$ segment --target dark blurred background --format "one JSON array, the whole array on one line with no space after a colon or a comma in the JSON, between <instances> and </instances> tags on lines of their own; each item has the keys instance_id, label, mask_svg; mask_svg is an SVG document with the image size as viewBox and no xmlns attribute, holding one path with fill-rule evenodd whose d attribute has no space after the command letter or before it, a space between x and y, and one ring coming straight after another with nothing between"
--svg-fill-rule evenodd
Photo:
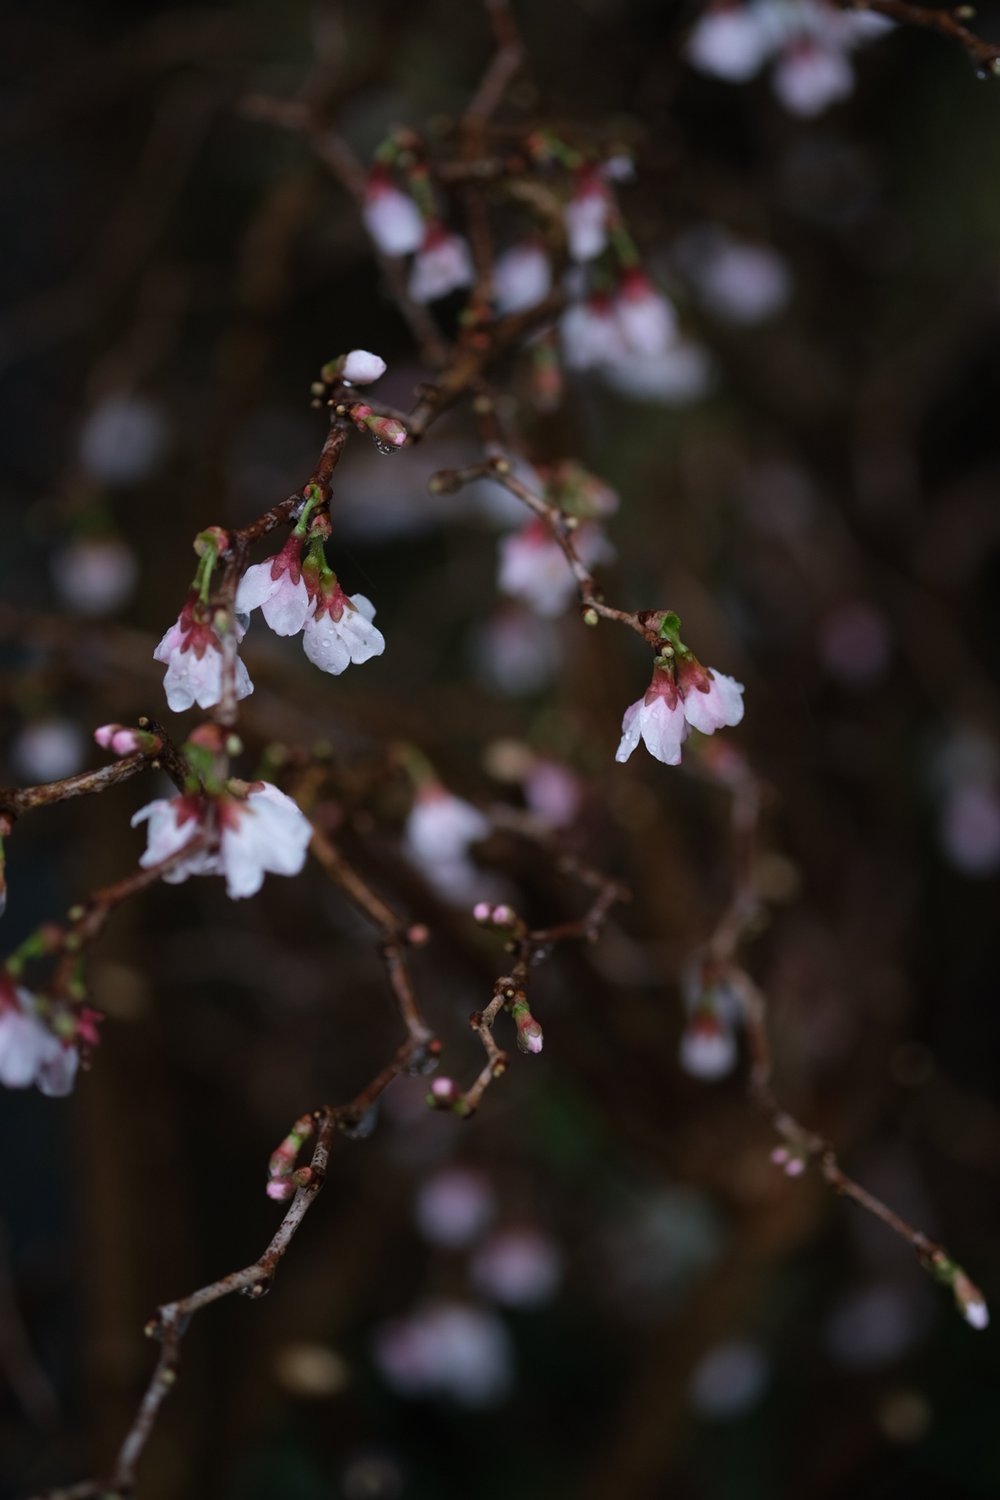
<instances>
[{"instance_id":1,"label":"dark blurred background","mask_svg":"<svg viewBox=\"0 0 1000 1500\"><path fill-rule=\"evenodd\" d=\"M244 713L250 759L273 739L330 745L344 789L344 845L390 900L435 931L416 972L451 1073L470 1078L480 1061L465 1018L484 1002L503 958L462 913L440 905L399 854L406 785L368 773L395 739L419 744L450 788L483 804L511 797L512 749L566 761L580 785L579 846L636 892L592 951L559 953L536 980L546 1052L515 1063L468 1125L424 1110L422 1080L400 1081L369 1138L338 1148L330 1180L265 1302L232 1299L198 1316L141 1474L144 1500L483 1497L718 1500L989 1496L1000 1492L997 1335L969 1330L902 1244L810 1177L793 1183L768 1164L773 1139L748 1105L742 1074L710 1086L677 1069L681 976L727 901L726 798L696 778L641 760L613 765L620 713L643 689L648 662L628 632L540 623L496 603L495 526L478 496L431 497L428 473L476 457L471 426L456 415L414 452L387 459L353 442L336 479L332 557L347 590L371 595L388 643L384 659L332 681L257 626L245 650L257 688ZM980 81L960 49L924 33L898 31L855 53L853 96L811 120L783 111L765 76L739 87L698 76L681 58L693 8L625 0L548 0L516 6L532 60L504 119L576 120L633 149L639 169L621 204L701 361L668 402L635 400L576 376L558 413L538 416L521 369L508 372L531 458L577 457L621 492L608 597L628 608L670 604L700 657L746 682L747 720L731 736L771 788L759 877L772 911L745 958L770 998L779 1093L800 1116L836 1140L849 1171L950 1247L989 1295L1000 1293L997 872L1000 868L1000 717L997 696L1000 445L1000 83ZM93 725L165 710L153 648L189 586L196 530L248 520L305 481L323 438L308 390L322 361L359 344L389 360L384 397L405 406L421 373L404 326L383 296L354 205L298 137L246 116L248 94L293 95L321 50L339 59L338 120L365 160L394 123L446 123L466 102L491 50L476 4L37 4L3 15L0 181L5 211L0 352L1 779L26 783L98 763ZM258 1255L277 1218L262 1189L267 1156L301 1110L354 1095L397 1044L398 1029L371 934L316 873L234 904L214 880L155 890L118 914L95 956L91 989L107 1015L94 1065L68 1102L9 1092L0 1097L5 1391L0 1400L0 1465L10 1497L106 1469L135 1408L155 1355L141 1331L153 1307ZM10 842L3 952L89 889L132 868L142 846L127 819L154 792L136 784L26 819ZM581 894L512 842L495 851L520 905L539 924L579 913ZM757 248L748 265L706 271L732 245Z\"/></svg>"}]
</instances>

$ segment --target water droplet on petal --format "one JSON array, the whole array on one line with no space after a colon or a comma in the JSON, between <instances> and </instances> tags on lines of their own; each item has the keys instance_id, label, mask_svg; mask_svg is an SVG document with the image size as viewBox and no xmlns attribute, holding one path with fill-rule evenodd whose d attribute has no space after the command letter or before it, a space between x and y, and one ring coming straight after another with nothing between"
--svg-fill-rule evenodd
<instances>
[{"instance_id":1,"label":"water droplet on petal","mask_svg":"<svg viewBox=\"0 0 1000 1500\"><path fill-rule=\"evenodd\" d=\"M377 436L373 436L373 441L377 451L383 455L389 455L394 453L398 450L396 446Z\"/></svg>"}]
</instances>

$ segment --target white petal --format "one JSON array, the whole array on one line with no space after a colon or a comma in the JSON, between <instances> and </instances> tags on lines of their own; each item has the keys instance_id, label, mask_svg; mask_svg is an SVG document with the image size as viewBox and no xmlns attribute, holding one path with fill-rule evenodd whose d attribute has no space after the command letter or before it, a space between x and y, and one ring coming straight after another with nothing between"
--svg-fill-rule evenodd
<instances>
[{"instance_id":1,"label":"white petal","mask_svg":"<svg viewBox=\"0 0 1000 1500\"><path fill-rule=\"evenodd\" d=\"M240 580L235 597L235 608L237 613L248 614L260 607L272 596L281 583L281 577L276 581L272 576L272 559L248 568Z\"/></svg>"},{"instance_id":2,"label":"white petal","mask_svg":"<svg viewBox=\"0 0 1000 1500\"><path fill-rule=\"evenodd\" d=\"M349 616L347 610L340 623L342 635L350 652L351 660L354 664L361 664L384 652L385 642L381 633L370 621L365 619L358 613Z\"/></svg>"},{"instance_id":3,"label":"white petal","mask_svg":"<svg viewBox=\"0 0 1000 1500\"><path fill-rule=\"evenodd\" d=\"M64 1097L72 1093L79 1062L79 1054L76 1046L65 1046L56 1037L50 1037L51 1046L47 1048L45 1057L41 1061L35 1081L40 1092L49 1097Z\"/></svg>"},{"instance_id":4,"label":"white petal","mask_svg":"<svg viewBox=\"0 0 1000 1500\"><path fill-rule=\"evenodd\" d=\"M623 763L627 761L638 744L641 730L640 710L645 706L641 698L627 708L623 717L621 742L616 753L616 761Z\"/></svg>"},{"instance_id":5,"label":"white petal","mask_svg":"<svg viewBox=\"0 0 1000 1500\"><path fill-rule=\"evenodd\" d=\"M262 613L267 624L276 635L288 637L298 634L302 629L313 605L304 580L301 575L297 583L293 583L287 573L279 579L279 585L262 604Z\"/></svg>"},{"instance_id":6,"label":"white petal","mask_svg":"<svg viewBox=\"0 0 1000 1500\"><path fill-rule=\"evenodd\" d=\"M640 714L641 734L647 749L655 758L668 765L679 765L681 758L681 745L687 733L687 725L682 707L679 702L672 709L667 706L666 699L661 696L654 699L653 703L644 707L644 712Z\"/></svg>"},{"instance_id":7,"label":"white petal","mask_svg":"<svg viewBox=\"0 0 1000 1500\"><path fill-rule=\"evenodd\" d=\"M317 620L315 615L305 622L303 638L303 646L308 659L323 671L339 676L350 664L351 658L348 647L328 614L324 614Z\"/></svg>"}]
</instances>

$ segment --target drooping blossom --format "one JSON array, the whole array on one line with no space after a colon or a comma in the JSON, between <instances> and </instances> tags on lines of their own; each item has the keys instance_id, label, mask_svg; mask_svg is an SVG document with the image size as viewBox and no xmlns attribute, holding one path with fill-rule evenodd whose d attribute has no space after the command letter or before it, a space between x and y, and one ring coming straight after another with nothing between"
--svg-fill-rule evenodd
<instances>
[{"instance_id":1,"label":"drooping blossom","mask_svg":"<svg viewBox=\"0 0 1000 1500\"><path fill-rule=\"evenodd\" d=\"M25 1088L36 1085L42 1093L52 1097L61 1097L71 1093L79 1061L79 1052L70 1033L65 1040L56 1035L41 1017L37 1000L31 992L5 976L0 978L0 1083L9 1088Z\"/></svg>"},{"instance_id":2,"label":"drooping blossom","mask_svg":"<svg viewBox=\"0 0 1000 1500\"><path fill-rule=\"evenodd\" d=\"M576 582L565 555L552 535L551 529L539 517L533 517L521 530L503 538L499 545L498 587L504 593L528 605L543 617L552 618L562 613L576 593ZM575 551L586 567L612 560L615 553L596 523L584 522L573 533Z\"/></svg>"},{"instance_id":3,"label":"drooping blossom","mask_svg":"<svg viewBox=\"0 0 1000 1500\"><path fill-rule=\"evenodd\" d=\"M573 192L564 209L564 220L570 256L577 261L587 261L601 254L607 245L609 223L613 207L612 200L602 176L596 168L588 166L578 171Z\"/></svg>"},{"instance_id":4,"label":"drooping blossom","mask_svg":"<svg viewBox=\"0 0 1000 1500\"><path fill-rule=\"evenodd\" d=\"M301 872L312 833L312 826L292 799L268 782L258 782L244 798L227 793L212 797L195 794L155 800L133 816L132 827L148 820L147 847L139 863L146 869L181 851L200 832L213 836L214 846L194 852L165 873L163 879L169 883L181 883L193 875L219 874L226 878L227 893L233 900L254 895L262 886L265 873L293 876Z\"/></svg>"},{"instance_id":5,"label":"drooping blossom","mask_svg":"<svg viewBox=\"0 0 1000 1500\"><path fill-rule=\"evenodd\" d=\"M427 225L425 235L413 263L408 288L410 297L419 304L438 300L463 287L470 285L475 274L468 244L461 236L449 233L442 224L435 222Z\"/></svg>"},{"instance_id":6,"label":"drooping blossom","mask_svg":"<svg viewBox=\"0 0 1000 1500\"><path fill-rule=\"evenodd\" d=\"M53 580L63 602L79 614L93 616L111 613L122 605L130 596L138 576L138 564L134 553L124 542L112 537L88 537L74 541L54 554L51 561Z\"/></svg>"},{"instance_id":7,"label":"drooping blossom","mask_svg":"<svg viewBox=\"0 0 1000 1500\"><path fill-rule=\"evenodd\" d=\"M854 88L854 70L841 43L804 36L786 46L778 57L773 74L773 88L778 99L790 112L808 118L821 114L831 105L849 96Z\"/></svg>"},{"instance_id":8,"label":"drooping blossom","mask_svg":"<svg viewBox=\"0 0 1000 1500\"><path fill-rule=\"evenodd\" d=\"M751 6L726 0L709 6L703 12L689 36L686 51L688 61L700 71L730 82L747 82L757 74L770 53L770 41Z\"/></svg>"},{"instance_id":9,"label":"drooping blossom","mask_svg":"<svg viewBox=\"0 0 1000 1500\"><path fill-rule=\"evenodd\" d=\"M552 287L552 268L548 255L538 243L524 242L512 246L498 256L493 267L493 292L498 311L503 315L519 312L535 307L547 297Z\"/></svg>"},{"instance_id":10,"label":"drooping blossom","mask_svg":"<svg viewBox=\"0 0 1000 1500\"><path fill-rule=\"evenodd\" d=\"M621 741L616 756L619 762L627 761L641 738L651 755L669 765L680 764L681 748L691 726L704 734L712 734L717 729L738 724L743 716L743 686L730 677L705 668L693 656L683 656L676 666L676 673L655 666L651 683L643 698L630 706L623 717Z\"/></svg>"},{"instance_id":11,"label":"drooping blossom","mask_svg":"<svg viewBox=\"0 0 1000 1500\"><path fill-rule=\"evenodd\" d=\"M560 320L560 332L565 363L569 369L588 370L615 363L623 358L625 351L622 331L610 297L603 293L591 296L587 300L571 304Z\"/></svg>"},{"instance_id":12,"label":"drooping blossom","mask_svg":"<svg viewBox=\"0 0 1000 1500\"><path fill-rule=\"evenodd\" d=\"M735 1032L729 1022L706 1006L696 1011L690 1018L682 1034L678 1057L681 1068L690 1075L705 1081L715 1081L728 1075L736 1065L738 1054Z\"/></svg>"},{"instance_id":13,"label":"drooping blossom","mask_svg":"<svg viewBox=\"0 0 1000 1500\"><path fill-rule=\"evenodd\" d=\"M376 168L369 177L362 208L362 217L369 234L379 249L389 256L401 256L416 251L421 245L424 235L424 219L415 200L395 186L388 172L382 168Z\"/></svg>"},{"instance_id":14,"label":"drooping blossom","mask_svg":"<svg viewBox=\"0 0 1000 1500\"><path fill-rule=\"evenodd\" d=\"M673 307L647 276L638 268L630 268L621 278L613 303L614 314L620 330L625 353L651 359L662 356L675 342L677 335L677 322Z\"/></svg>"},{"instance_id":15,"label":"drooping blossom","mask_svg":"<svg viewBox=\"0 0 1000 1500\"><path fill-rule=\"evenodd\" d=\"M302 569L302 539L293 534L279 552L265 562L248 568L239 582L235 603L236 613L248 615L259 607L269 627L279 636L291 636L303 629L312 603Z\"/></svg>"},{"instance_id":16,"label":"drooping blossom","mask_svg":"<svg viewBox=\"0 0 1000 1500\"><path fill-rule=\"evenodd\" d=\"M303 646L308 659L322 670L337 676L351 664L361 664L385 651L385 639L372 623L376 609L364 595L347 596L334 579L332 584L317 594L314 606L304 625Z\"/></svg>"},{"instance_id":17,"label":"drooping blossom","mask_svg":"<svg viewBox=\"0 0 1000 1500\"><path fill-rule=\"evenodd\" d=\"M646 694L626 710L622 723L622 738L615 758L622 764L629 758L641 739L652 756L668 765L680 764L681 746L688 734L688 725L674 678L670 673L656 669Z\"/></svg>"},{"instance_id":18,"label":"drooping blossom","mask_svg":"<svg viewBox=\"0 0 1000 1500\"><path fill-rule=\"evenodd\" d=\"M676 258L680 271L692 285L702 303L713 316L737 325L752 326L777 314L787 305L792 291L792 279L787 263L773 247L740 239L717 225L702 225L686 232L676 245Z\"/></svg>"},{"instance_id":19,"label":"drooping blossom","mask_svg":"<svg viewBox=\"0 0 1000 1500\"><path fill-rule=\"evenodd\" d=\"M169 706L173 712L184 712L195 703L203 709L214 707L221 699L223 658L219 634L211 620L209 607L191 595L185 604L177 621L167 631L154 651L154 659L168 666L163 685ZM253 686L243 662L236 657L236 695L240 700L253 692ZM242 641L246 625L237 614L234 624L237 641Z\"/></svg>"}]
</instances>

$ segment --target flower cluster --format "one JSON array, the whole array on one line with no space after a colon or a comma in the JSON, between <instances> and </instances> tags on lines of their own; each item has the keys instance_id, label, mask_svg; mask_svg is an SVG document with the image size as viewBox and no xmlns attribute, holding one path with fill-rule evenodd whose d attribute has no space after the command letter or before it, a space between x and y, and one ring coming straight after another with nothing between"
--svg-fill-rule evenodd
<instances>
[{"instance_id":1,"label":"flower cluster","mask_svg":"<svg viewBox=\"0 0 1000 1500\"><path fill-rule=\"evenodd\" d=\"M167 630L154 651L154 659L166 665L164 688L169 706L173 712L183 712L195 705L207 710L219 703L222 694L223 650L219 630L208 602L192 591L175 623ZM253 686L243 661L236 659L236 695L239 700L253 693ZM247 622L237 615L233 625L238 643L243 639Z\"/></svg>"},{"instance_id":2,"label":"flower cluster","mask_svg":"<svg viewBox=\"0 0 1000 1500\"><path fill-rule=\"evenodd\" d=\"M704 667L687 651L670 657L658 657L650 685L643 696L626 710L622 723L622 735L616 757L619 762L627 761L641 739L652 756L668 765L680 764L682 747L691 727L707 735L725 726L736 726L743 718L743 686L732 678Z\"/></svg>"},{"instance_id":3,"label":"flower cluster","mask_svg":"<svg viewBox=\"0 0 1000 1500\"><path fill-rule=\"evenodd\" d=\"M256 782L241 796L232 787L218 794L190 793L151 802L133 816L132 827L148 821L147 846L139 864L146 869L181 854L188 844L199 841L191 853L163 873L167 883L181 883L193 875L224 875L228 895L234 899L252 896L260 890L266 872L293 877L301 872L312 833L311 825L292 799L268 782Z\"/></svg>"},{"instance_id":4,"label":"flower cluster","mask_svg":"<svg viewBox=\"0 0 1000 1500\"><path fill-rule=\"evenodd\" d=\"M777 98L790 112L811 118L852 93L855 75L848 56L854 48L882 34L892 23L871 13L843 10L825 0L715 0L700 18L688 39L688 62L701 71L729 82L745 82L757 75L768 63L775 63L771 81Z\"/></svg>"},{"instance_id":5,"label":"flower cluster","mask_svg":"<svg viewBox=\"0 0 1000 1500\"><path fill-rule=\"evenodd\" d=\"M419 200L396 185L388 164L378 164L369 176L362 213L365 225L374 242L383 253L395 257L414 255L408 289L411 299L421 303L435 301L471 284L474 274L470 250L464 238L449 231L437 214L425 173L412 173L411 184L419 194Z\"/></svg>"},{"instance_id":6,"label":"flower cluster","mask_svg":"<svg viewBox=\"0 0 1000 1500\"><path fill-rule=\"evenodd\" d=\"M68 1095L72 1090L79 1063L78 1040L94 1046L97 1042L95 1013L87 1009L72 1011L68 1007L56 1009L24 987L15 984L7 974L0 977L0 1083L9 1088L26 1088L34 1085L44 1094L54 1098Z\"/></svg>"}]
</instances>

